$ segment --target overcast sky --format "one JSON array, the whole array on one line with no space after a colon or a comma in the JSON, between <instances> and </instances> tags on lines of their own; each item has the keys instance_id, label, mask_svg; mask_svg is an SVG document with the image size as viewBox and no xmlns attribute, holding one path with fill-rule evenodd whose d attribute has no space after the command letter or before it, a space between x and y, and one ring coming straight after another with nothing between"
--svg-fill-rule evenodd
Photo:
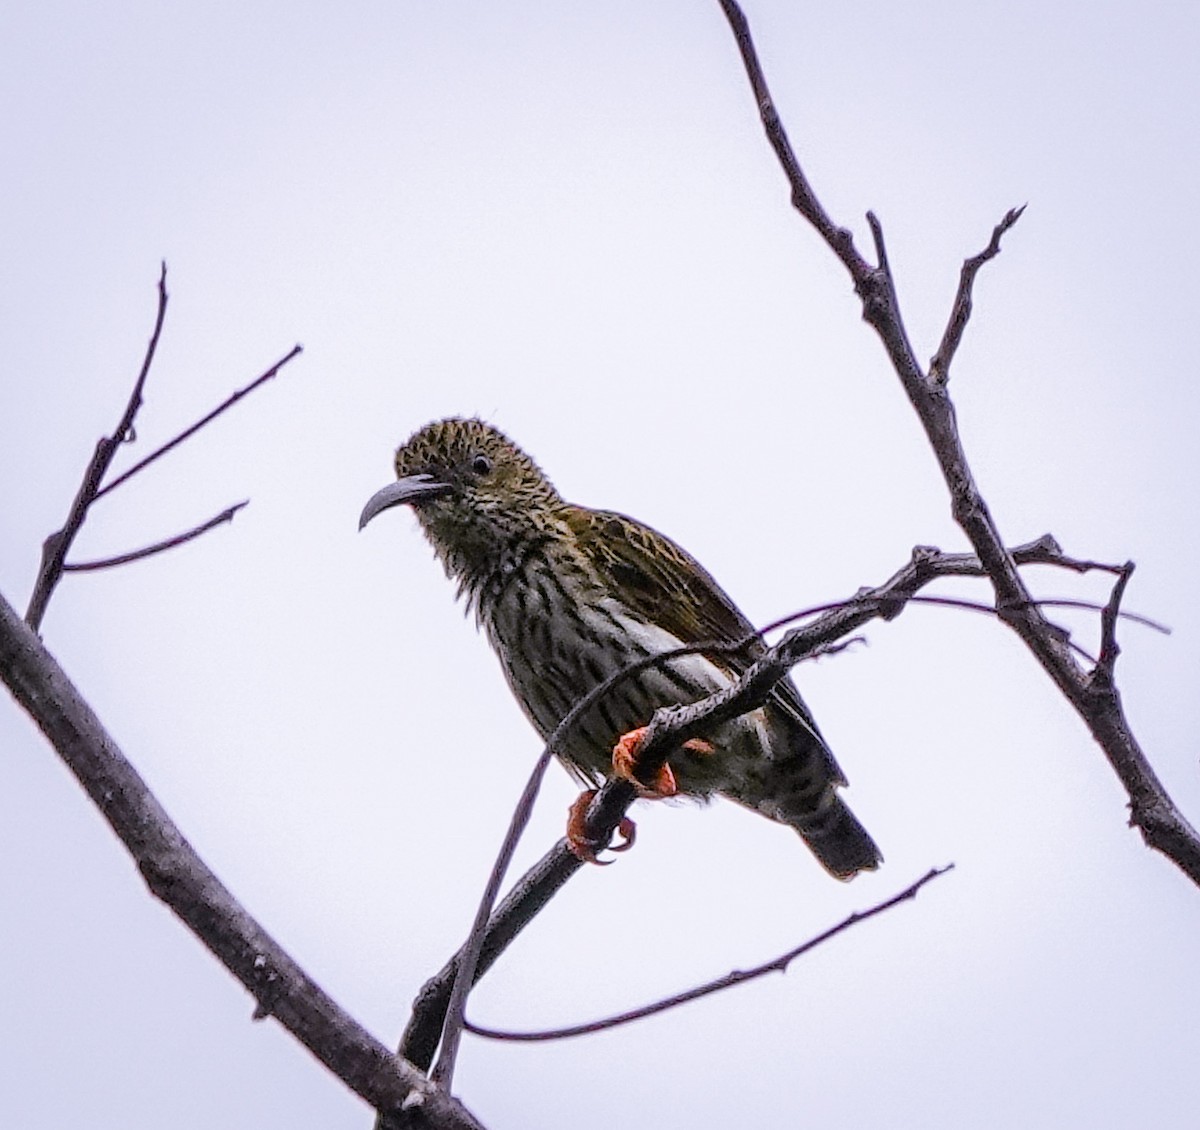
<instances>
[{"instance_id":1,"label":"overcast sky","mask_svg":"<svg viewBox=\"0 0 1200 1130\"><path fill-rule=\"evenodd\" d=\"M46 640L204 859L317 980L380 1038L394 1045L416 990L460 942L538 742L406 511L354 529L364 500L391 477L391 450L429 418L481 413L527 447L571 500L631 512L687 545L759 623L885 580L919 543L963 549L935 462L840 267L791 209L719 6L712 2L154 3L10 0L0 11L0 590L23 609L44 537L61 524L93 445L118 419L152 325L159 260L169 262L170 315L127 466L302 341L304 356L227 418L95 506L75 558L117 553L174 533L248 497L234 524L151 562L64 580L43 624ZM851 781L848 799L885 852L885 867L846 886L829 880L791 833L732 806L639 805L637 850L579 876L484 982L468 1009L480 1023L521 1028L587 1021L770 957L952 860L957 869L907 904L772 978L613 1033L551 1045L464 1044L457 1090L491 1130L823 1125L932 1130L1193 1125L1200 1098L1200 893L1126 827L1126 799L1086 731L1013 636L981 615L913 608L854 650L798 671L800 686ZM758 3L746 7L790 137L827 208L869 248L864 211L881 216L911 338L922 358L935 351L961 266L1011 205L1030 206L981 280L951 386L974 471L1008 540L1054 533L1074 556L1138 563L1126 605L1172 626L1169 638L1126 624L1118 673L1132 725L1177 802L1200 821L1196 303L1200 9L1187 3ZM252 1000L145 890L126 854L27 718L0 707L0 1015L0 1122L27 1130L148 1127L363 1130L369 1111L273 1022L251 1024ZM528 864L559 836L574 786L554 768L520 858ZM1104 600L1104 580L1037 572L1039 594ZM1063 616L1083 646L1096 646L1095 616Z\"/></svg>"}]
</instances>

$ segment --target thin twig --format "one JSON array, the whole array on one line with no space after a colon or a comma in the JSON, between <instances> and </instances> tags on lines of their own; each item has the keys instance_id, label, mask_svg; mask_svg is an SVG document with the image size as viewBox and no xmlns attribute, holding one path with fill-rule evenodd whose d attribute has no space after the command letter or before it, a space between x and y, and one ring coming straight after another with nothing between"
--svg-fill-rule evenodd
<instances>
[{"instance_id":1,"label":"thin twig","mask_svg":"<svg viewBox=\"0 0 1200 1130\"><path fill-rule=\"evenodd\" d=\"M228 398L201 418L97 491L95 495L97 499L104 496L189 438L267 381L271 379L288 363L303 351L303 347L298 343L285 355L247 385L231 394Z\"/></svg>"},{"instance_id":2,"label":"thin twig","mask_svg":"<svg viewBox=\"0 0 1200 1130\"><path fill-rule=\"evenodd\" d=\"M719 0L733 31L742 58L764 129L769 141L786 173L792 192L792 204L813 226L831 247L839 249L839 257L848 256L856 261L855 281L871 272L873 268L857 253L849 230L837 227L817 199L794 154L769 90L751 38L748 22L740 8L733 0Z\"/></svg>"},{"instance_id":3,"label":"thin twig","mask_svg":"<svg viewBox=\"0 0 1200 1130\"><path fill-rule=\"evenodd\" d=\"M164 326L169 297L166 288L167 266L163 261L158 282L158 298L155 322L143 359L140 371L113 435L99 440L87 467L63 527L43 542L42 559L25 617L34 632L39 631L50 598L62 575L66 556L86 517L90 506L100 492L100 484L120 444L134 439L134 421L143 401L143 391Z\"/></svg>"},{"instance_id":4,"label":"thin twig","mask_svg":"<svg viewBox=\"0 0 1200 1130\"><path fill-rule=\"evenodd\" d=\"M975 278L982 266L1000 253L1002 237L1014 226L1024 212L1026 205L1009 210L999 223L994 227L990 241L983 251L965 260L961 269L958 289L949 321L938 349L929 365L929 379L936 386L943 387L948 383L950 366L959 346L973 307L973 287Z\"/></svg>"},{"instance_id":5,"label":"thin twig","mask_svg":"<svg viewBox=\"0 0 1200 1130\"><path fill-rule=\"evenodd\" d=\"M1066 608L1105 612L1108 608L1107 604L1102 606L1093 601L1065 598L1044 598L1033 602L1042 608ZM1142 614L1119 609L1114 609L1116 619L1137 624L1163 635L1172 635L1171 627Z\"/></svg>"},{"instance_id":6,"label":"thin twig","mask_svg":"<svg viewBox=\"0 0 1200 1130\"><path fill-rule=\"evenodd\" d=\"M1115 583L1109 600L1103 609L1101 616L1101 646L1100 655L1091 674L1091 680L1094 686L1111 688L1113 684L1115 664L1120 652L1116 637L1116 626L1121 615L1120 606L1127 585L1134 571L1134 563L1130 560L1125 565Z\"/></svg>"},{"instance_id":7,"label":"thin twig","mask_svg":"<svg viewBox=\"0 0 1200 1130\"><path fill-rule=\"evenodd\" d=\"M914 899L923 886L952 869L954 864L939 868L934 868L902 891L862 912L855 912L836 925L772 960L745 970L736 970L692 988L648 1004L598 1020L554 1029L521 1032L489 1028L466 1020L466 1029L475 1035L495 1040L521 1042L541 1042L569 1038L611 1029L653 1015L775 972L785 973L793 961L847 930L891 909L902 902Z\"/></svg>"},{"instance_id":8,"label":"thin twig","mask_svg":"<svg viewBox=\"0 0 1200 1130\"><path fill-rule=\"evenodd\" d=\"M490 915L501 885L521 836L528 824L541 783L552 756L548 746L536 763L515 809L501 849L494 864L455 974L444 1025L441 1051L431 1076L433 1081L448 1092L451 1087L463 1027L465 1002L475 977Z\"/></svg>"},{"instance_id":9,"label":"thin twig","mask_svg":"<svg viewBox=\"0 0 1200 1130\"><path fill-rule=\"evenodd\" d=\"M476 984L519 934L573 875L583 867L582 861L569 850L564 839L560 841L513 886L489 919L472 981ZM425 1071L432 1062L441 1037L451 992L465 949L465 945L440 971L426 982L416 999L408 1024L401 1039L398 1055Z\"/></svg>"},{"instance_id":10,"label":"thin twig","mask_svg":"<svg viewBox=\"0 0 1200 1130\"><path fill-rule=\"evenodd\" d=\"M133 551L107 558L79 563L66 563L63 567L63 572L84 572L101 570L121 565L152 556L190 541L221 524L232 521L233 516L248 504L248 499L227 508L219 514L185 532Z\"/></svg>"}]
</instances>

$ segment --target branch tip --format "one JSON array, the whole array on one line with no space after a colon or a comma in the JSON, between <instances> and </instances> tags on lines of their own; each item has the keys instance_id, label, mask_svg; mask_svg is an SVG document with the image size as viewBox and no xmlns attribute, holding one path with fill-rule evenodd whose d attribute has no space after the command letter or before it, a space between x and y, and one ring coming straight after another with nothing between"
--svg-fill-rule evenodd
<instances>
[{"instance_id":1,"label":"branch tip","mask_svg":"<svg viewBox=\"0 0 1200 1130\"><path fill-rule=\"evenodd\" d=\"M879 270L890 276L890 269L882 225L876 214L871 209L866 212L866 218L871 231Z\"/></svg>"},{"instance_id":2,"label":"branch tip","mask_svg":"<svg viewBox=\"0 0 1200 1130\"><path fill-rule=\"evenodd\" d=\"M1026 208L1024 204L1015 208L1011 208L994 228L988 245L979 253L965 260L961 269L959 284L947 326L938 349L929 366L929 381L934 388L944 388L948 383L950 366L960 344L973 308L973 289L975 278L982 266L1000 253L1002 237L1017 223Z\"/></svg>"},{"instance_id":3,"label":"branch tip","mask_svg":"<svg viewBox=\"0 0 1200 1130\"><path fill-rule=\"evenodd\" d=\"M837 924L776 958L744 970L735 970L689 989L646 1005L594 1021L548 1030L517 1032L489 1028L465 1022L466 1029L479 1036L495 1040L515 1042L542 1042L564 1039L611 1029L660 1013L775 972L785 972L794 961L838 935L907 901L913 900L923 887L954 868L952 863L939 868L935 867L903 890L863 911L855 911Z\"/></svg>"},{"instance_id":4,"label":"branch tip","mask_svg":"<svg viewBox=\"0 0 1200 1130\"><path fill-rule=\"evenodd\" d=\"M31 596L25 619L35 633L39 632L48 602L64 571L65 557L84 522L92 504L101 493L101 483L119 446L135 438L134 422L143 402L143 392L164 327L169 298L166 286L167 268L163 260L157 285L158 298L154 324L143 358L142 364L122 414L112 435L99 441L85 471L63 527L44 543L42 559Z\"/></svg>"},{"instance_id":5,"label":"branch tip","mask_svg":"<svg viewBox=\"0 0 1200 1130\"><path fill-rule=\"evenodd\" d=\"M1120 653L1120 648L1116 638L1116 626L1121 614L1120 606L1128 583L1135 569L1134 561L1128 561L1121 567L1109 599L1101 612L1101 644L1100 655L1091 673L1090 680L1094 686L1108 690L1112 688L1116 661Z\"/></svg>"}]
</instances>

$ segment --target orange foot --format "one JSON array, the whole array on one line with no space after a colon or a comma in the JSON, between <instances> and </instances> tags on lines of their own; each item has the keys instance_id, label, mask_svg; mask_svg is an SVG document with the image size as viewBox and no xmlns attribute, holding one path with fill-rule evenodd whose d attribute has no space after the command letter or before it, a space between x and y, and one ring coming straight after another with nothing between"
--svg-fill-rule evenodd
<instances>
[{"instance_id":1,"label":"orange foot","mask_svg":"<svg viewBox=\"0 0 1200 1130\"><path fill-rule=\"evenodd\" d=\"M629 781L637 787L642 798L659 799L676 795L678 791L676 779L669 765L664 763L658 771L652 784L646 785L637 777L637 761L647 728L641 727L624 734L613 749L613 767L615 775ZM683 748L704 754L711 754L715 748L709 741L694 737L683 743Z\"/></svg>"},{"instance_id":2,"label":"orange foot","mask_svg":"<svg viewBox=\"0 0 1200 1130\"><path fill-rule=\"evenodd\" d=\"M589 836L586 825L586 818L589 805L598 790L590 789L583 792L569 808L566 835L568 847L575 856L584 862L606 865L613 861L602 861L597 858L598 852L607 849L617 852L629 850L634 844L636 837L636 825L629 817L623 817L616 831L622 838L620 842L615 844L597 841Z\"/></svg>"}]
</instances>

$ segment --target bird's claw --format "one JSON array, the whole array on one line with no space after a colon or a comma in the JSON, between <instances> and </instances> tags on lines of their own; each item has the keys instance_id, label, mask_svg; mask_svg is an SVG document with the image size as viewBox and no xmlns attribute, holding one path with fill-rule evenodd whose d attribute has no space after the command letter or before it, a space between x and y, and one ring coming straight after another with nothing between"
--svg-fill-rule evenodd
<instances>
[{"instance_id":1,"label":"bird's claw","mask_svg":"<svg viewBox=\"0 0 1200 1130\"><path fill-rule=\"evenodd\" d=\"M583 791L569 808L566 835L567 847L580 861L603 865L613 862L600 860L598 856L601 851L624 852L633 847L636 839L636 824L628 817L623 817L616 828L617 842L599 841L590 835L587 826L587 812L596 790ZM677 795L678 787L673 770L665 763L659 768L652 783L648 785L637 777L637 761L647 728L640 727L623 735L614 747L612 760L614 775L635 785L640 798L659 799ZM695 738L684 743L683 748L705 754L714 752L713 744L703 739Z\"/></svg>"},{"instance_id":2,"label":"bird's claw","mask_svg":"<svg viewBox=\"0 0 1200 1130\"><path fill-rule=\"evenodd\" d=\"M610 851L620 853L630 850L636 842L636 823L626 815L619 823L616 832L621 838L620 842L612 843L608 845Z\"/></svg>"},{"instance_id":3,"label":"bird's claw","mask_svg":"<svg viewBox=\"0 0 1200 1130\"><path fill-rule=\"evenodd\" d=\"M646 784L637 777L637 764L647 727L639 727L621 736L614 748L612 756L613 771L617 777L628 781L637 788L639 796L645 798L662 798L675 795L678 789L674 774L669 765L664 763L658 770L652 783Z\"/></svg>"},{"instance_id":4,"label":"bird's claw","mask_svg":"<svg viewBox=\"0 0 1200 1130\"><path fill-rule=\"evenodd\" d=\"M660 799L676 795L679 791L675 776L669 765L664 763L657 772L652 783L647 784L638 777L638 759L645 736L647 727L639 727L621 736L613 750L612 762L615 775L635 785L642 799ZM682 748L698 753L711 754L715 747L703 738L692 738L683 743Z\"/></svg>"},{"instance_id":5,"label":"bird's claw","mask_svg":"<svg viewBox=\"0 0 1200 1130\"><path fill-rule=\"evenodd\" d=\"M587 810L597 790L591 789L583 792L569 808L566 835L566 839L569 850L582 861L603 866L615 861L598 859L598 853L606 849L618 853L626 851L633 847L636 839L636 824L627 816L622 818L616 829L616 834L621 837L619 842L600 842L589 835L586 824Z\"/></svg>"}]
</instances>

